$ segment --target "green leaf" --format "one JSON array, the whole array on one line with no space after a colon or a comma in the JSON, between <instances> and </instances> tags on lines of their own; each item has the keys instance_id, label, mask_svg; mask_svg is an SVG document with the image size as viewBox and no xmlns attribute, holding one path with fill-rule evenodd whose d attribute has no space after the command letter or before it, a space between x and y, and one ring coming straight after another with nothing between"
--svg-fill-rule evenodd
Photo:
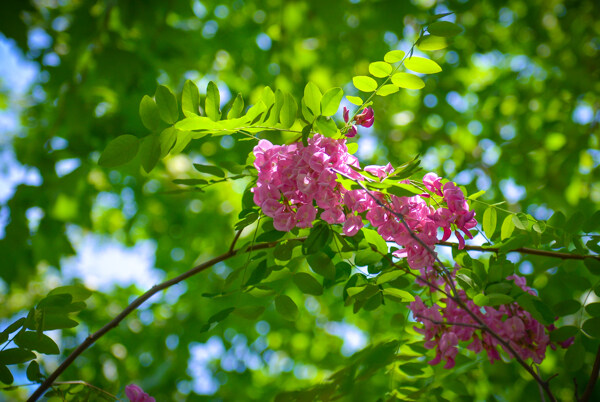
<instances>
[{"instance_id":1,"label":"green leaf","mask_svg":"<svg viewBox=\"0 0 600 402\"><path fill-rule=\"evenodd\" d=\"M66 294L71 295L72 298L71 301L74 302L84 301L92 295L92 291L82 286L74 285L69 286L64 286L53 289L47 295L57 295Z\"/></svg>"},{"instance_id":2,"label":"green leaf","mask_svg":"<svg viewBox=\"0 0 600 402\"><path fill-rule=\"evenodd\" d=\"M292 279L298 288L304 293L318 296L323 294L323 288L321 284L311 275L307 273L302 272L294 274Z\"/></svg>"},{"instance_id":3,"label":"green leaf","mask_svg":"<svg viewBox=\"0 0 600 402\"><path fill-rule=\"evenodd\" d=\"M212 165L193 164L194 168L199 172L218 177L224 178L225 174L224 170L219 167Z\"/></svg>"},{"instance_id":4,"label":"green leaf","mask_svg":"<svg viewBox=\"0 0 600 402\"><path fill-rule=\"evenodd\" d=\"M173 147L176 141L177 137L177 130L173 127L168 127L160 133L159 139L161 152L160 158L164 158Z\"/></svg>"},{"instance_id":5,"label":"green leaf","mask_svg":"<svg viewBox=\"0 0 600 402\"><path fill-rule=\"evenodd\" d=\"M388 253L388 247L386 242L376 230L366 228L362 228L361 231L363 234L366 241L370 244L375 247L378 252L384 255Z\"/></svg>"},{"instance_id":6,"label":"green leaf","mask_svg":"<svg viewBox=\"0 0 600 402\"><path fill-rule=\"evenodd\" d=\"M599 231L600 227L600 210L598 210L588 219L584 222L583 223L582 230L587 233L598 231Z\"/></svg>"},{"instance_id":7,"label":"green leaf","mask_svg":"<svg viewBox=\"0 0 600 402\"><path fill-rule=\"evenodd\" d=\"M496 209L492 207L489 207L484 211L482 225L486 236L490 239L492 238L496 228L497 220L497 214Z\"/></svg>"},{"instance_id":8,"label":"green leaf","mask_svg":"<svg viewBox=\"0 0 600 402\"><path fill-rule=\"evenodd\" d=\"M508 295L503 294L499 293L492 293L487 295L488 299L488 301L486 305L493 306L497 306L510 303L514 301L514 298Z\"/></svg>"},{"instance_id":9,"label":"green leaf","mask_svg":"<svg viewBox=\"0 0 600 402\"><path fill-rule=\"evenodd\" d=\"M387 96L391 94L395 93L399 91L399 89L396 85L390 84L386 84L379 88L378 92L377 90L377 95L382 96Z\"/></svg>"},{"instance_id":10,"label":"green leaf","mask_svg":"<svg viewBox=\"0 0 600 402\"><path fill-rule=\"evenodd\" d=\"M384 283L391 282L402 276L406 274L406 273L400 270L394 270L392 271L383 273L376 278L376 285L380 285Z\"/></svg>"},{"instance_id":11,"label":"green leaf","mask_svg":"<svg viewBox=\"0 0 600 402\"><path fill-rule=\"evenodd\" d=\"M58 347L54 341L51 338L44 334L31 331L22 331L16 336L14 340L15 344L22 348L30 350L34 350L46 354L59 354L60 352Z\"/></svg>"},{"instance_id":12,"label":"green leaf","mask_svg":"<svg viewBox=\"0 0 600 402\"><path fill-rule=\"evenodd\" d=\"M138 138L132 135L126 134L118 137L109 142L107 146L101 155L98 161L98 164L103 167L110 168L122 165L132 160L136 155L139 149L140 141Z\"/></svg>"},{"instance_id":13,"label":"green leaf","mask_svg":"<svg viewBox=\"0 0 600 402\"><path fill-rule=\"evenodd\" d=\"M568 315L573 314L579 311L582 305L576 300L565 300L554 305L553 310L557 316L562 317Z\"/></svg>"},{"instance_id":14,"label":"green leaf","mask_svg":"<svg viewBox=\"0 0 600 402\"><path fill-rule=\"evenodd\" d=\"M445 21L438 21L433 23L427 27L428 32L433 35L443 37L450 37L455 36L463 32L463 28L456 24L451 22Z\"/></svg>"},{"instance_id":15,"label":"green leaf","mask_svg":"<svg viewBox=\"0 0 600 402\"><path fill-rule=\"evenodd\" d=\"M291 128L295 121L298 108L297 104L295 100L290 93L285 93L284 100L282 108L280 112L280 120L283 128Z\"/></svg>"},{"instance_id":16,"label":"green leaf","mask_svg":"<svg viewBox=\"0 0 600 402\"><path fill-rule=\"evenodd\" d=\"M67 316L63 314L43 314L40 318L41 322L37 321L32 322L30 321L27 322L27 328L33 330L38 330L37 324L41 324L41 330L45 331L58 329L73 328L77 326L78 322L71 319Z\"/></svg>"},{"instance_id":17,"label":"green leaf","mask_svg":"<svg viewBox=\"0 0 600 402\"><path fill-rule=\"evenodd\" d=\"M329 256L323 252L317 252L319 253L312 254L307 257L307 261L311 269L316 273L326 278L331 280L335 279L335 268Z\"/></svg>"},{"instance_id":18,"label":"green leaf","mask_svg":"<svg viewBox=\"0 0 600 402\"><path fill-rule=\"evenodd\" d=\"M411 89L422 89L425 85L424 81L419 77L415 75L408 73L397 73L392 76L392 83L397 86L402 88Z\"/></svg>"},{"instance_id":19,"label":"green leaf","mask_svg":"<svg viewBox=\"0 0 600 402\"><path fill-rule=\"evenodd\" d=\"M239 93L238 93L227 115L227 119L234 119L240 116L243 111L244 107L244 103L243 96Z\"/></svg>"},{"instance_id":20,"label":"green leaf","mask_svg":"<svg viewBox=\"0 0 600 402\"><path fill-rule=\"evenodd\" d=\"M275 299L275 305L276 311L286 319L292 321L296 319L298 315L298 308L294 302L289 296L285 295L278 295Z\"/></svg>"},{"instance_id":21,"label":"green leaf","mask_svg":"<svg viewBox=\"0 0 600 402\"><path fill-rule=\"evenodd\" d=\"M577 335L579 332L579 328L575 326L564 326L550 332L550 337L551 341L556 342L562 342L573 336Z\"/></svg>"},{"instance_id":22,"label":"green leaf","mask_svg":"<svg viewBox=\"0 0 600 402\"><path fill-rule=\"evenodd\" d=\"M584 264L589 271L594 275L600 275L600 261L596 259L592 258L587 258L584 260Z\"/></svg>"},{"instance_id":23,"label":"green leaf","mask_svg":"<svg viewBox=\"0 0 600 402\"><path fill-rule=\"evenodd\" d=\"M317 86L317 85L310 81L304 88L304 97L303 99L306 106L311 111L314 116L319 116L321 113L321 102L322 96L321 92Z\"/></svg>"},{"instance_id":24,"label":"green leaf","mask_svg":"<svg viewBox=\"0 0 600 402\"><path fill-rule=\"evenodd\" d=\"M275 100L270 112L269 111L269 116L265 123L268 126L274 126L279 123L280 116L284 101L284 93L279 89L277 89L274 96Z\"/></svg>"},{"instance_id":25,"label":"green leaf","mask_svg":"<svg viewBox=\"0 0 600 402\"><path fill-rule=\"evenodd\" d=\"M220 322L222 321L229 316L229 314L233 312L235 309L235 307L230 307L222 310L216 313L209 318L208 323L209 324Z\"/></svg>"},{"instance_id":26,"label":"green leaf","mask_svg":"<svg viewBox=\"0 0 600 402\"><path fill-rule=\"evenodd\" d=\"M567 371L571 372L575 372L579 370L583 366L585 358L585 350L581 341L580 337L577 337L575 341L567 350L565 354L564 361L564 366Z\"/></svg>"},{"instance_id":27,"label":"green leaf","mask_svg":"<svg viewBox=\"0 0 600 402\"><path fill-rule=\"evenodd\" d=\"M160 124L160 117L159 110L157 105L153 99L146 94L142 99L140 103L139 112L143 125L148 129L152 131L156 131Z\"/></svg>"},{"instance_id":28,"label":"green leaf","mask_svg":"<svg viewBox=\"0 0 600 402\"><path fill-rule=\"evenodd\" d=\"M595 317L599 317L600 315L600 302L594 302L596 303L591 303L586 305L585 308L586 312L592 316Z\"/></svg>"},{"instance_id":29,"label":"green leaf","mask_svg":"<svg viewBox=\"0 0 600 402\"><path fill-rule=\"evenodd\" d=\"M174 124L178 120L179 116L177 101L175 96L169 88L163 85L159 85L156 90L155 94L155 98L159 111L160 118L167 124Z\"/></svg>"},{"instance_id":30,"label":"green leaf","mask_svg":"<svg viewBox=\"0 0 600 402\"><path fill-rule=\"evenodd\" d=\"M385 288L387 289L383 289L383 294L386 296L391 296L392 299L399 299L406 302L411 302L415 300L414 296L408 292L406 291L394 288Z\"/></svg>"},{"instance_id":31,"label":"green leaf","mask_svg":"<svg viewBox=\"0 0 600 402\"><path fill-rule=\"evenodd\" d=\"M321 223L314 226L311 230L307 238L302 245L302 253L305 255L312 254L317 252L326 246L329 242L331 238L331 230L329 226Z\"/></svg>"},{"instance_id":32,"label":"green leaf","mask_svg":"<svg viewBox=\"0 0 600 402\"><path fill-rule=\"evenodd\" d=\"M12 384L14 380L14 378L12 374L6 365L0 364L0 382L1 382L8 385Z\"/></svg>"},{"instance_id":33,"label":"green leaf","mask_svg":"<svg viewBox=\"0 0 600 402\"><path fill-rule=\"evenodd\" d=\"M478 306L485 306L489 305L489 297L486 295L481 294L477 294L473 299L473 302Z\"/></svg>"},{"instance_id":34,"label":"green leaf","mask_svg":"<svg viewBox=\"0 0 600 402\"><path fill-rule=\"evenodd\" d=\"M265 310L265 306L245 306L241 307L237 307L233 312L233 314L237 315L243 318L250 320L256 320Z\"/></svg>"},{"instance_id":35,"label":"green leaf","mask_svg":"<svg viewBox=\"0 0 600 402\"><path fill-rule=\"evenodd\" d=\"M501 240L509 239L513 232L515 227L513 222L512 219L512 215L507 215L509 216L506 216L501 227Z\"/></svg>"},{"instance_id":36,"label":"green leaf","mask_svg":"<svg viewBox=\"0 0 600 402\"><path fill-rule=\"evenodd\" d=\"M431 74L436 73L442 71L441 67L434 61L426 58L419 57L413 56L413 57L406 59L404 63L407 69L418 73L427 74Z\"/></svg>"},{"instance_id":37,"label":"green leaf","mask_svg":"<svg viewBox=\"0 0 600 402\"><path fill-rule=\"evenodd\" d=\"M351 103L355 105L360 106L363 104L363 100L359 97L355 96L346 96L347 100Z\"/></svg>"},{"instance_id":38,"label":"green leaf","mask_svg":"<svg viewBox=\"0 0 600 402\"><path fill-rule=\"evenodd\" d=\"M170 150L170 154L175 155L183 151L185 148L190 142L192 138L192 132L190 131L179 131L178 129L177 133L177 137L176 142L172 149Z\"/></svg>"},{"instance_id":39,"label":"green leaf","mask_svg":"<svg viewBox=\"0 0 600 402\"><path fill-rule=\"evenodd\" d=\"M25 323L26 319L27 318L23 317L18 319L7 327L7 328L2 331L2 333L9 334L10 334L16 331L21 328L22 328Z\"/></svg>"},{"instance_id":40,"label":"green leaf","mask_svg":"<svg viewBox=\"0 0 600 402\"><path fill-rule=\"evenodd\" d=\"M527 230L528 226L528 221L529 221L526 214L522 213L518 213L517 215L512 215L512 221L515 227L522 230Z\"/></svg>"},{"instance_id":41,"label":"green leaf","mask_svg":"<svg viewBox=\"0 0 600 402\"><path fill-rule=\"evenodd\" d=\"M36 358L36 355L32 352L27 350L16 348L11 348L0 351L0 366L4 365L19 364L27 362Z\"/></svg>"},{"instance_id":42,"label":"green leaf","mask_svg":"<svg viewBox=\"0 0 600 402\"><path fill-rule=\"evenodd\" d=\"M366 76L357 76L353 78L353 83L356 88L361 91L366 92L371 92L376 90L377 88L377 83L373 78Z\"/></svg>"},{"instance_id":43,"label":"green leaf","mask_svg":"<svg viewBox=\"0 0 600 402\"><path fill-rule=\"evenodd\" d=\"M328 117L334 115L338 111L339 107L341 101L343 96L343 92L342 88L336 87L337 88L332 88L325 92L321 100L321 114Z\"/></svg>"},{"instance_id":44,"label":"green leaf","mask_svg":"<svg viewBox=\"0 0 600 402\"><path fill-rule=\"evenodd\" d=\"M220 95L219 90L216 84L212 81L210 81L207 86L207 89L205 103L205 113L211 120L215 121L219 121L221 117L220 104Z\"/></svg>"},{"instance_id":45,"label":"green leaf","mask_svg":"<svg viewBox=\"0 0 600 402\"><path fill-rule=\"evenodd\" d=\"M443 49L447 47L448 45L445 39L442 37L431 35L426 35L417 43L417 47L421 50L426 51L433 51Z\"/></svg>"},{"instance_id":46,"label":"green leaf","mask_svg":"<svg viewBox=\"0 0 600 402\"><path fill-rule=\"evenodd\" d=\"M404 58L405 54L405 52L401 50L393 50L388 52L387 52L384 57L385 62L390 63L395 63L400 61Z\"/></svg>"},{"instance_id":47,"label":"green leaf","mask_svg":"<svg viewBox=\"0 0 600 402\"><path fill-rule=\"evenodd\" d=\"M182 100L182 107L183 113L186 117L190 117L199 115L200 97L198 88L194 82L190 80L186 80L183 87Z\"/></svg>"},{"instance_id":48,"label":"green leaf","mask_svg":"<svg viewBox=\"0 0 600 402\"><path fill-rule=\"evenodd\" d=\"M143 139L140 148L140 157L142 166L146 172L146 173L150 173L156 165L160 158L161 152L160 144L160 140L159 136L155 134L151 134Z\"/></svg>"},{"instance_id":49,"label":"green leaf","mask_svg":"<svg viewBox=\"0 0 600 402\"><path fill-rule=\"evenodd\" d=\"M393 69L391 65L386 62L378 61L369 64L369 73L375 77L381 78L388 77L391 73Z\"/></svg>"},{"instance_id":50,"label":"green leaf","mask_svg":"<svg viewBox=\"0 0 600 402\"><path fill-rule=\"evenodd\" d=\"M31 361L26 370L26 375L28 379L29 380L35 382L39 381L41 379L42 375L40 371L39 364L34 360L32 361Z\"/></svg>"},{"instance_id":51,"label":"green leaf","mask_svg":"<svg viewBox=\"0 0 600 402\"><path fill-rule=\"evenodd\" d=\"M380 261L383 257L382 255L370 249L364 249L358 250L355 254L355 264L359 266L365 266L369 265L374 264Z\"/></svg>"},{"instance_id":52,"label":"green leaf","mask_svg":"<svg viewBox=\"0 0 600 402\"><path fill-rule=\"evenodd\" d=\"M596 317L589 319L584 322L582 328L588 335L597 339L600 339L600 317Z\"/></svg>"},{"instance_id":53,"label":"green leaf","mask_svg":"<svg viewBox=\"0 0 600 402\"><path fill-rule=\"evenodd\" d=\"M348 153L351 154L355 154L358 150L358 143L354 142L356 143L348 143L347 145Z\"/></svg>"},{"instance_id":54,"label":"green leaf","mask_svg":"<svg viewBox=\"0 0 600 402\"><path fill-rule=\"evenodd\" d=\"M324 116L319 116L316 122L316 126L317 131L326 137L330 138L335 136L339 131L334 121Z\"/></svg>"}]
</instances>

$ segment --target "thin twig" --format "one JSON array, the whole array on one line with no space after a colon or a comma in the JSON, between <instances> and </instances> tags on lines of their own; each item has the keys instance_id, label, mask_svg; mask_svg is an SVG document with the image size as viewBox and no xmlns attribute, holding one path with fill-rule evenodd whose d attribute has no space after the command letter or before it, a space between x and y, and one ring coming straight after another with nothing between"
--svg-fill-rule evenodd
<instances>
[{"instance_id":1,"label":"thin twig","mask_svg":"<svg viewBox=\"0 0 600 402\"><path fill-rule=\"evenodd\" d=\"M230 252L234 250L236 244L241 234L243 229L241 229L237 231L232 242L228 251Z\"/></svg>"},{"instance_id":2,"label":"thin twig","mask_svg":"<svg viewBox=\"0 0 600 402\"><path fill-rule=\"evenodd\" d=\"M583 260L587 258L600 260L600 255L581 255L562 252L536 249L522 247L515 249L509 251L512 252L518 252L524 254L536 255L548 257L552 257L562 259L570 259ZM465 245L464 250L499 253L500 247L486 246ZM436 244L443 246L448 246L452 247L457 245L456 243L441 241Z\"/></svg>"},{"instance_id":3,"label":"thin twig","mask_svg":"<svg viewBox=\"0 0 600 402\"><path fill-rule=\"evenodd\" d=\"M424 316L418 315L414 316L417 318L425 319L437 325L438 325L461 326L479 329L484 329L484 327L480 325L467 323L453 322L444 321L440 321L434 320Z\"/></svg>"}]
</instances>

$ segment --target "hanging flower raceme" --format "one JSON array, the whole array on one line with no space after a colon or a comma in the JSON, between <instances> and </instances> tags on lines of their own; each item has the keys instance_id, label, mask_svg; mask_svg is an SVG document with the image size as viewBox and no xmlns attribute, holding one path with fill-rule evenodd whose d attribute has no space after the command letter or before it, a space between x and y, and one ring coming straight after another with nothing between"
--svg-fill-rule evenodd
<instances>
[{"instance_id":1,"label":"hanging flower raceme","mask_svg":"<svg viewBox=\"0 0 600 402\"><path fill-rule=\"evenodd\" d=\"M409 307L416 321L422 323L424 328L416 327L414 329L425 336L425 347L429 349L436 349L436 357L428 363L433 365L439 363L442 359L446 361L445 368L452 368L455 364L454 359L458 351L457 347L459 342L471 342L466 348L477 353L485 350L491 363L500 359L498 345L511 357L511 352L487 332L479 328L479 323L466 311L450 298L443 298L439 300L445 307L435 304L430 307L426 306L418 295L415 301L410 303ZM541 363L545 357L545 352L550 343L548 332L553 330L554 326L545 327L515 302L494 307L487 306L482 308L478 306L472 301L467 299L466 294L463 290L458 290L458 296L470 311L511 346L521 358L525 360L531 358L534 363ZM535 296L535 291L526 286L525 278L514 275L507 277L525 292ZM569 339L559 345L565 348L569 346L573 339ZM450 294L450 288L446 284L446 293Z\"/></svg>"}]
</instances>

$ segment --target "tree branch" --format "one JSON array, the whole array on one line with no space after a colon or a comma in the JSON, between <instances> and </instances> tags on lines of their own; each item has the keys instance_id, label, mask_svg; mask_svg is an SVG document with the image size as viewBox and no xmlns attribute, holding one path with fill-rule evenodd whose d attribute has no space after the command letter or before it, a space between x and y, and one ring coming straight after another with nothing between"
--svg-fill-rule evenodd
<instances>
[{"instance_id":1,"label":"tree branch","mask_svg":"<svg viewBox=\"0 0 600 402\"><path fill-rule=\"evenodd\" d=\"M183 281L209 268L218 263L226 260L238 254L257 250L270 248L280 243L282 241L273 241L227 251L227 252L195 267L176 277L154 286L127 306L121 313L96 332L88 336L65 360L53 373L48 376L29 398L28 402L37 401L54 382L73 362L82 353L100 338L116 326L126 317L140 306L147 300L157 293ZM298 240L304 240L304 238L299 238Z\"/></svg>"},{"instance_id":2,"label":"tree branch","mask_svg":"<svg viewBox=\"0 0 600 402\"><path fill-rule=\"evenodd\" d=\"M581 255L562 252L535 249L523 247L511 250L509 252L518 252L522 254L539 255L539 256L552 257L562 259L570 259L583 260L587 258L600 260L600 255ZM485 246L465 245L464 250L486 252L490 252L499 253L499 247ZM439 241L438 245L451 247L458 246L458 244L444 241Z\"/></svg>"}]
</instances>

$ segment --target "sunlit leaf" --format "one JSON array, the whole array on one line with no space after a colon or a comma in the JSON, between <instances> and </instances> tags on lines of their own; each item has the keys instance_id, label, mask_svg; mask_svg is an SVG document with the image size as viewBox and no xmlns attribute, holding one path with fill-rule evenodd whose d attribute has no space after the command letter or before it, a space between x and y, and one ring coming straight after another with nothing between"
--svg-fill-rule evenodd
<instances>
[{"instance_id":1,"label":"sunlit leaf","mask_svg":"<svg viewBox=\"0 0 600 402\"><path fill-rule=\"evenodd\" d=\"M332 88L326 91L321 100L321 111L322 115L328 117L334 115L338 111L341 100L343 96L343 90L340 88Z\"/></svg>"},{"instance_id":2,"label":"sunlit leaf","mask_svg":"<svg viewBox=\"0 0 600 402\"><path fill-rule=\"evenodd\" d=\"M426 35L418 42L417 46L420 50L427 51L433 51L443 49L448 46L446 39L442 37L431 35Z\"/></svg>"},{"instance_id":3,"label":"sunlit leaf","mask_svg":"<svg viewBox=\"0 0 600 402\"><path fill-rule=\"evenodd\" d=\"M419 77L415 75L408 73L397 73L392 76L392 83L397 86L402 88L411 89L422 89L425 85L424 81Z\"/></svg>"},{"instance_id":4,"label":"sunlit leaf","mask_svg":"<svg viewBox=\"0 0 600 402\"><path fill-rule=\"evenodd\" d=\"M379 88L377 92L377 95L382 96L387 96L391 94L395 93L399 91L399 88L395 85L390 84L386 84Z\"/></svg>"},{"instance_id":5,"label":"sunlit leaf","mask_svg":"<svg viewBox=\"0 0 600 402\"><path fill-rule=\"evenodd\" d=\"M317 86L317 85L310 81L304 88L304 96L303 100L305 104L310 110L315 117L321 114L321 102L322 96L321 92Z\"/></svg>"},{"instance_id":6,"label":"sunlit leaf","mask_svg":"<svg viewBox=\"0 0 600 402\"><path fill-rule=\"evenodd\" d=\"M186 80L183 87L182 100L182 106L183 114L187 117L194 116L199 114L199 97L200 99L199 91L195 83L190 80Z\"/></svg>"},{"instance_id":7,"label":"sunlit leaf","mask_svg":"<svg viewBox=\"0 0 600 402\"><path fill-rule=\"evenodd\" d=\"M141 100L139 108L139 112L142 122L146 128L152 131L157 130L160 124L160 113L157 105L153 99L146 95Z\"/></svg>"},{"instance_id":8,"label":"sunlit leaf","mask_svg":"<svg viewBox=\"0 0 600 402\"><path fill-rule=\"evenodd\" d=\"M285 93L284 100L282 108L280 112L280 119L281 123L284 128L290 128L294 124L296 117L298 107L296 102L292 95Z\"/></svg>"},{"instance_id":9,"label":"sunlit leaf","mask_svg":"<svg viewBox=\"0 0 600 402\"><path fill-rule=\"evenodd\" d=\"M426 58L419 57L413 56L413 57L406 59L404 63L407 69L419 73L427 74L431 74L436 73L442 71L441 67L434 61Z\"/></svg>"},{"instance_id":10,"label":"sunlit leaf","mask_svg":"<svg viewBox=\"0 0 600 402\"><path fill-rule=\"evenodd\" d=\"M366 92L371 92L376 90L377 88L377 83L373 78L366 76L357 76L353 78L353 83L356 88L361 91Z\"/></svg>"},{"instance_id":11,"label":"sunlit leaf","mask_svg":"<svg viewBox=\"0 0 600 402\"><path fill-rule=\"evenodd\" d=\"M404 58L405 54L405 52L401 50L393 50L388 52L387 52L384 57L385 62L390 63L395 63L400 61Z\"/></svg>"},{"instance_id":12,"label":"sunlit leaf","mask_svg":"<svg viewBox=\"0 0 600 402\"><path fill-rule=\"evenodd\" d=\"M510 238L514 230L514 224L512 219L512 215L507 215L509 216L506 216L501 227L501 239L504 240Z\"/></svg>"},{"instance_id":13,"label":"sunlit leaf","mask_svg":"<svg viewBox=\"0 0 600 402\"><path fill-rule=\"evenodd\" d=\"M496 209L492 207L489 207L484 211L482 225L486 236L490 239L492 238L496 228L497 220L497 214Z\"/></svg>"},{"instance_id":14,"label":"sunlit leaf","mask_svg":"<svg viewBox=\"0 0 600 402\"><path fill-rule=\"evenodd\" d=\"M142 166L147 173L150 173L156 165L160 158L161 152L159 135L151 134L143 139L141 144L139 152Z\"/></svg>"},{"instance_id":15,"label":"sunlit leaf","mask_svg":"<svg viewBox=\"0 0 600 402\"><path fill-rule=\"evenodd\" d=\"M390 75L393 69L391 65L387 62L377 61L378 62L373 62L369 64L369 73L375 77L382 78L386 77Z\"/></svg>"},{"instance_id":16,"label":"sunlit leaf","mask_svg":"<svg viewBox=\"0 0 600 402\"><path fill-rule=\"evenodd\" d=\"M219 90L216 84L212 81L210 81L207 86L207 89L205 103L205 113L211 120L216 121L220 120L221 116L220 105L220 95Z\"/></svg>"}]
</instances>

